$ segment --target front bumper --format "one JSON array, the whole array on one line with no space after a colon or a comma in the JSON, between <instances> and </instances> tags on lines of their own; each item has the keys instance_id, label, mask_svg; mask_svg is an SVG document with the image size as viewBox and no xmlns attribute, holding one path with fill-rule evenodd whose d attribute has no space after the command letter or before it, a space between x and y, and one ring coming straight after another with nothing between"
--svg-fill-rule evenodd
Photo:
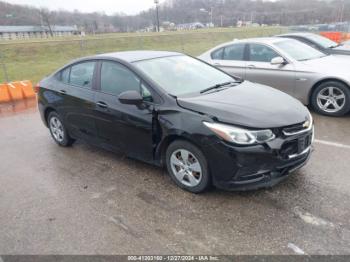
<instances>
[{"instance_id":1,"label":"front bumper","mask_svg":"<svg viewBox=\"0 0 350 262\"><path fill-rule=\"evenodd\" d=\"M290 174L304 166L308 161L311 155L312 151L313 130L291 137L282 136L264 145L258 145L246 147L237 147L222 141L212 144L205 151L209 163L214 185L219 188L227 190L252 190L267 187L271 187L277 184L289 176ZM307 141L301 146L300 141Z\"/></svg>"}]
</instances>

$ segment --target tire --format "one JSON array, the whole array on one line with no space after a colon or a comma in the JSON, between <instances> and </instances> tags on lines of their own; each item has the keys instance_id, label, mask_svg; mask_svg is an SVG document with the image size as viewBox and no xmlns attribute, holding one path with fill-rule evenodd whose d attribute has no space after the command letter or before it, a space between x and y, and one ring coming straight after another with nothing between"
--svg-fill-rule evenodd
<instances>
[{"instance_id":1,"label":"tire","mask_svg":"<svg viewBox=\"0 0 350 262\"><path fill-rule=\"evenodd\" d=\"M312 105L316 112L324 115L331 116L342 116L346 114L350 111L350 91L349 87L342 83L337 81L328 81L323 83L316 87L312 94L311 101Z\"/></svg>"},{"instance_id":2,"label":"tire","mask_svg":"<svg viewBox=\"0 0 350 262\"><path fill-rule=\"evenodd\" d=\"M48 116L48 117L47 121L51 136L58 145L64 147L68 147L72 145L75 141L75 140L70 137L68 133L60 116L55 112L51 112Z\"/></svg>"},{"instance_id":3,"label":"tire","mask_svg":"<svg viewBox=\"0 0 350 262\"><path fill-rule=\"evenodd\" d=\"M169 145L166 151L166 164L168 172L173 181L181 188L190 192L195 193L199 193L203 192L208 189L211 185L211 179L207 161L205 157L199 148L192 144L183 140L179 140L174 142Z\"/></svg>"}]
</instances>

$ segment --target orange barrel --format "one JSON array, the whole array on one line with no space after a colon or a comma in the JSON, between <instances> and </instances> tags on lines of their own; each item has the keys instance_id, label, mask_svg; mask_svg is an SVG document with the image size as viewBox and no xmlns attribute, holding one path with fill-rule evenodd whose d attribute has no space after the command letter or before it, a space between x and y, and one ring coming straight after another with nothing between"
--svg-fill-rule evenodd
<instances>
[{"instance_id":1,"label":"orange barrel","mask_svg":"<svg viewBox=\"0 0 350 262\"><path fill-rule=\"evenodd\" d=\"M8 102L11 100L10 93L9 95L7 84L0 84L0 103L7 102Z\"/></svg>"}]
</instances>

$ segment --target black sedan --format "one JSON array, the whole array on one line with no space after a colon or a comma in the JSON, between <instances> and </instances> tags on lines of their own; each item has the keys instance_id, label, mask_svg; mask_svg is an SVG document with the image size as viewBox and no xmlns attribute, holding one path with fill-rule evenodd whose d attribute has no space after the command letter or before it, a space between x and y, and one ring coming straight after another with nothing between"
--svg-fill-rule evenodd
<instances>
[{"instance_id":1,"label":"black sedan","mask_svg":"<svg viewBox=\"0 0 350 262\"><path fill-rule=\"evenodd\" d=\"M326 54L339 55L350 55L350 46L341 44L339 44L327 38L317 34L311 33L286 33L288 34L279 35L279 37L290 38L298 40Z\"/></svg>"},{"instance_id":2,"label":"black sedan","mask_svg":"<svg viewBox=\"0 0 350 262\"><path fill-rule=\"evenodd\" d=\"M303 166L309 159L313 134L313 121L307 108L294 98L272 88L235 78L218 69L196 59L179 53L154 51L134 51L106 54L80 59L65 66L43 80L39 84L38 102L41 116L56 143L61 146L70 146L77 139L117 152L124 152L127 156L160 166L166 166L171 177L180 188L196 193L202 192L212 184L220 188L231 190L244 190L272 186L285 178L292 172Z\"/></svg>"}]
</instances>

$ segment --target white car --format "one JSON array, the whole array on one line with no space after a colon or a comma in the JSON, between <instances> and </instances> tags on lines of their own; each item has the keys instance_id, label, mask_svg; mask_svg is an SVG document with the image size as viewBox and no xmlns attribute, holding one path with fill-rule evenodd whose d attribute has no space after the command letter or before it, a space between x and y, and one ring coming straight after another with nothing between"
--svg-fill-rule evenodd
<instances>
[{"instance_id":1,"label":"white car","mask_svg":"<svg viewBox=\"0 0 350 262\"><path fill-rule=\"evenodd\" d=\"M303 104L307 105L311 104L317 112L325 115L336 116L344 115L350 111L350 58L346 56L338 56L328 55L294 39L288 39L276 37L269 38L261 38L238 40L220 45L210 50L199 56L199 59L203 60L233 75L238 76L246 80L263 84L273 87L291 95L300 100Z\"/></svg>"}]
</instances>

